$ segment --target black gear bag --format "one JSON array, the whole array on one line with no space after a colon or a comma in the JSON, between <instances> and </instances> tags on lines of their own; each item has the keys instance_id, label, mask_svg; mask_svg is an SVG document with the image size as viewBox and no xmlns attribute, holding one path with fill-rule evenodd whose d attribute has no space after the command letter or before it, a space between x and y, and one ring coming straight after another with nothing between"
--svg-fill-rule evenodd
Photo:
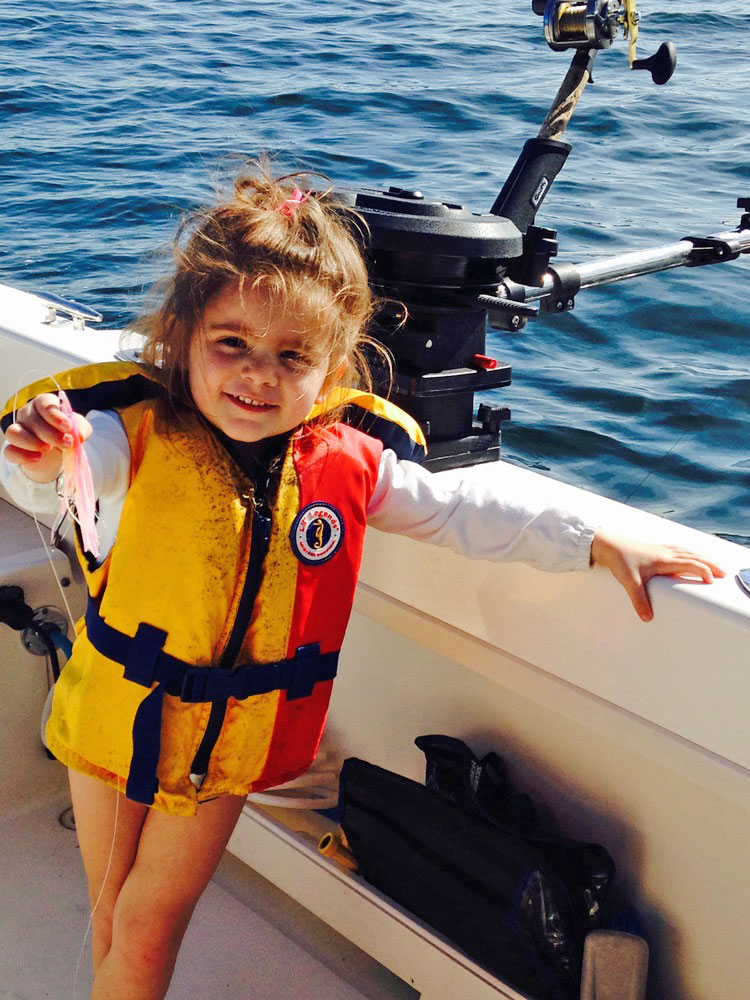
<instances>
[{"instance_id":1,"label":"black gear bag","mask_svg":"<svg viewBox=\"0 0 750 1000\"><path fill-rule=\"evenodd\" d=\"M502 761L493 753L479 761L462 741L442 736L426 736L416 741L427 757L427 787L354 757L345 761L341 774L341 824L362 875L371 883L455 943L462 950L514 988L540 1000L575 1000L578 996L584 936L597 925L597 916L614 874L613 860L600 845L582 844L543 832L531 800L508 792Z\"/></svg>"}]
</instances>

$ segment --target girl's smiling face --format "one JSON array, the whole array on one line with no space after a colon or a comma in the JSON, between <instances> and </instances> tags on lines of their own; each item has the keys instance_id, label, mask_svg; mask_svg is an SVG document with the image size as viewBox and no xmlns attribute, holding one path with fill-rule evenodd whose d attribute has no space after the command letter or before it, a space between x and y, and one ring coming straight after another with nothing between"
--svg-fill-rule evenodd
<instances>
[{"instance_id":1,"label":"girl's smiling face","mask_svg":"<svg viewBox=\"0 0 750 1000\"><path fill-rule=\"evenodd\" d=\"M299 317L292 304L278 303L262 287L242 292L237 282L227 286L208 302L201 324L194 333L190 347L188 368L190 387L195 404L203 416L231 439L243 442L256 442L291 430L300 424L327 387L330 359L326 354L316 355L305 333L294 326Z\"/></svg>"}]
</instances>

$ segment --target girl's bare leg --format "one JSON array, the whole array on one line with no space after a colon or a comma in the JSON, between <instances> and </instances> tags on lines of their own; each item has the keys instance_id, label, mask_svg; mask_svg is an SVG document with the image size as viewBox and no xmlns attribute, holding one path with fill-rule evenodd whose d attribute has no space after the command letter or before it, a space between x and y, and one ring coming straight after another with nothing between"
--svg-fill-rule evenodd
<instances>
[{"instance_id":1,"label":"girl's bare leg","mask_svg":"<svg viewBox=\"0 0 750 1000\"><path fill-rule=\"evenodd\" d=\"M196 903L214 872L245 802L244 796L227 796L202 804L194 817L172 816L148 809L140 831L135 859L120 888L113 910L111 945L95 976L91 1000L163 1000L169 985L180 945Z\"/></svg>"},{"instance_id":2,"label":"girl's bare leg","mask_svg":"<svg viewBox=\"0 0 750 1000\"><path fill-rule=\"evenodd\" d=\"M92 909L96 907L92 917L91 936L92 962L95 974L110 949L114 907L123 884L133 865L143 824L148 810L147 806L128 800L122 793L93 777L69 770L69 780L79 845L88 883L89 896ZM116 814L117 829L113 844Z\"/></svg>"}]
</instances>

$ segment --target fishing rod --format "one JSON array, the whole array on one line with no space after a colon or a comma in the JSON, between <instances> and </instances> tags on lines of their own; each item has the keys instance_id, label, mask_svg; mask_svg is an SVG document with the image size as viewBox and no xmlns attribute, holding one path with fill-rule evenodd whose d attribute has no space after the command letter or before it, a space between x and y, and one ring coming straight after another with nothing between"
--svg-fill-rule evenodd
<instances>
[{"instance_id":1,"label":"fishing rod","mask_svg":"<svg viewBox=\"0 0 750 1000\"><path fill-rule=\"evenodd\" d=\"M555 261L558 251L556 229L535 226L536 216L573 147L562 138L589 81L597 53L610 47L621 34L628 42L630 68L649 72L655 85L667 84L677 66L674 44L665 41L648 59L636 58L640 21L635 0L531 0L532 11L543 18L544 38L554 51L573 50L572 61L536 137L527 141L488 214L476 214L459 204L427 200L421 191L392 187L385 191L336 189L337 198L365 219L368 232L360 234L374 290L383 303L373 333L389 348L394 360L392 395L422 426L429 444L427 464L436 470L496 460L500 454L501 423L511 415L507 407L484 403L474 410L474 394L511 384L511 367L486 354L487 327L517 332L541 312L561 313L574 308L576 296L583 290L663 270L728 262L750 251L750 198L740 198L736 204L743 213L735 231L684 236L671 243L577 264Z\"/></svg>"}]
</instances>

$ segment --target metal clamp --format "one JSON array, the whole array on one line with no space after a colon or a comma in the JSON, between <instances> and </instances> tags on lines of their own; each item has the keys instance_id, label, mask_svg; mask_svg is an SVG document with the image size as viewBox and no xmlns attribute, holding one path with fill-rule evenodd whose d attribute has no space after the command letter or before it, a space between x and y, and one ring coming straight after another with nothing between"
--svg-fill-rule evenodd
<instances>
[{"instance_id":1,"label":"metal clamp","mask_svg":"<svg viewBox=\"0 0 750 1000\"><path fill-rule=\"evenodd\" d=\"M53 324L59 312L71 318L75 330L84 330L86 321L93 322L101 322L103 318L102 314L91 308L69 299L64 298L53 293L43 292L36 292L35 294L47 309L46 314L42 322L48 325Z\"/></svg>"},{"instance_id":2,"label":"metal clamp","mask_svg":"<svg viewBox=\"0 0 750 1000\"><path fill-rule=\"evenodd\" d=\"M548 267L547 275L552 278L554 285L552 292L542 301L542 310L546 312L561 312L574 309L575 297L581 287L581 274L579 268L569 263L558 262L554 267Z\"/></svg>"},{"instance_id":3,"label":"metal clamp","mask_svg":"<svg viewBox=\"0 0 750 1000\"><path fill-rule=\"evenodd\" d=\"M683 237L684 241L692 243L693 248L684 264L688 267L699 266L730 261L739 257L741 250L726 240L713 237Z\"/></svg>"}]
</instances>

